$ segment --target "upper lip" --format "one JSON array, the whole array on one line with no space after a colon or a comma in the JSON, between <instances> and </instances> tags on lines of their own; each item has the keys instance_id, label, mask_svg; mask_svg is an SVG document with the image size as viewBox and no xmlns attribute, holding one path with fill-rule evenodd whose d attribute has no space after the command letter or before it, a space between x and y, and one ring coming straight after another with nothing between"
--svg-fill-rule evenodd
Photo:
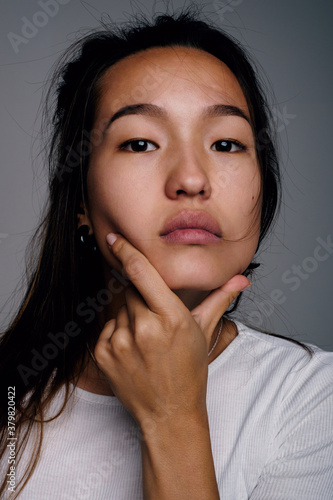
<instances>
[{"instance_id":1,"label":"upper lip","mask_svg":"<svg viewBox=\"0 0 333 500\"><path fill-rule=\"evenodd\" d=\"M161 235L162 237L174 231L184 229L199 229L207 231L221 238L221 231L218 224L213 217L206 212L202 211L194 211L184 210L179 213L167 221L162 230Z\"/></svg>"}]
</instances>

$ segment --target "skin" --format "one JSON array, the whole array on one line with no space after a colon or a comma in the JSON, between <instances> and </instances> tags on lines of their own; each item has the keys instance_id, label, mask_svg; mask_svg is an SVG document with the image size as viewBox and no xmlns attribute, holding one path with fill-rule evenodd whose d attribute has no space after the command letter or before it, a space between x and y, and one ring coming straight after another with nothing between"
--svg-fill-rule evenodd
<instances>
[{"instance_id":1,"label":"skin","mask_svg":"<svg viewBox=\"0 0 333 500\"><path fill-rule=\"evenodd\" d=\"M258 244L260 215L260 177L255 151L252 129L248 120L239 116L208 116L203 114L209 106L220 104L237 107L248 117L249 113L245 98L236 79L227 66L211 55L197 49L169 48L150 49L124 59L109 69L100 82L100 96L94 128L103 139L93 146L87 181L88 191L84 214L79 214L79 224L88 224L105 260L106 279L109 267L125 272L133 285L113 302L103 318L106 323L95 349L98 369L90 363L79 382L80 387L96 392L116 395L136 420L143 434L142 449L144 498L219 499L213 464L205 399L209 362L224 350L237 333L230 322L225 322L219 344L209 360L207 354L215 338L220 317L241 291L249 285L248 279L240 275L250 263ZM172 243L160 237L167 221L184 209L208 213L217 223L223 236L207 244ZM106 127L113 115L122 107L145 102L164 108L164 116L131 115L121 116ZM158 84L147 91L136 92L137 87L152 71ZM124 141L143 139L148 151L133 152L133 144ZM217 150L216 145L221 140L234 141L229 152Z\"/></svg>"},{"instance_id":2,"label":"skin","mask_svg":"<svg viewBox=\"0 0 333 500\"><path fill-rule=\"evenodd\" d=\"M90 225L105 259L113 267L117 267L117 263L107 248L105 237L110 231L120 233L148 258L171 289L213 290L236 274L244 271L256 250L259 230L259 219L256 204L259 195L260 179L251 126L245 119L235 116L202 118L202 109L220 103L239 106L248 115L246 100L236 79L227 67L214 57L200 50L176 48L150 50L124 59L111 67L100 83L102 94L97 111L94 129L102 134L107 121L122 106L147 102L163 107L168 114L166 118L133 115L123 116L109 126L98 146L93 148L87 182L89 195L88 208ZM219 245L204 246L196 245L172 245L162 242L159 235L165 223L182 209L204 210L218 222L224 238ZM158 144L157 149L142 154L118 149L123 142L134 138L143 138ZM213 143L219 139L236 139L246 145L247 150L226 154L212 150ZM147 72L154 70L156 78L157 67L160 73L158 86L135 98L136 82L141 82Z\"/></svg>"}]
</instances>

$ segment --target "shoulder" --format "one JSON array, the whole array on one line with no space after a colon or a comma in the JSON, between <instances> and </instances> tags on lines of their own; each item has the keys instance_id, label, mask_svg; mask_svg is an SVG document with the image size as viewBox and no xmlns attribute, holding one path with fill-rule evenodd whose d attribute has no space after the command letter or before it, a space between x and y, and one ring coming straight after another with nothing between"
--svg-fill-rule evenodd
<instances>
[{"instance_id":1,"label":"shoulder","mask_svg":"<svg viewBox=\"0 0 333 500\"><path fill-rule=\"evenodd\" d=\"M252 394L251 405L260 409L255 416L260 420L261 414L260 433L264 433L265 425L269 427L265 464L251 499L272 498L295 498L310 499L329 498L332 485L333 429L332 425L333 405L333 354L312 345L310 354L302 347L288 340L259 332L238 323L239 341L238 357L236 351L234 362L241 358L240 353L246 359L245 363L252 366L252 371L248 372L247 390Z\"/></svg>"},{"instance_id":2,"label":"shoulder","mask_svg":"<svg viewBox=\"0 0 333 500\"><path fill-rule=\"evenodd\" d=\"M327 369L329 371L333 369L333 352L325 351L315 345L306 343L302 345L292 341L292 339L285 338L278 335L260 332L249 327L235 320L237 328L240 342L244 348L256 354L258 358L263 357L268 357L279 360L284 364L296 363L296 367L299 369L303 367L309 369L321 366L323 370Z\"/></svg>"},{"instance_id":3,"label":"shoulder","mask_svg":"<svg viewBox=\"0 0 333 500\"><path fill-rule=\"evenodd\" d=\"M312 410L317 412L320 407L327 416L333 409L333 353L325 351L313 345L307 344L309 350L287 339L278 337L253 330L240 323L237 323L242 350L245 357L253 359L252 366L257 368L258 375L253 377L258 381L262 380L261 384L269 386L271 391L275 394L279 403L279 412L281 417L285 417L296 409L304 415Z\"/></svg>"},{"instance_id":4,"label":"shoulder","mask_svg":"<svg viewBox=\"0 0 333 500\"><path fill-rule=\"evenodd\" d=\"M267 334L254 330L235 320L238 331L238 335L225 351L215 360L211 364L209 369L211 374L215 373L216 378L224 377L227 370L231 380L243 380L248 387L251 382L257 387L270 387L270 391L284 400L289 394L295 394L303 388L307 390L309 394L318 393L324 393L333 395L333 353L325 351L315 346L307 344L309 350L287 339Z\"/></svg>"}]
</instances>

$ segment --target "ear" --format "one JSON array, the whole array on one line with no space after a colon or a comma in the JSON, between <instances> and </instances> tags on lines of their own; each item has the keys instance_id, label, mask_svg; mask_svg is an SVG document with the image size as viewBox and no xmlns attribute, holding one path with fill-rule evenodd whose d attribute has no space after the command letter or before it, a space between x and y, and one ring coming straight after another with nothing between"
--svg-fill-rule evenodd
<instances>
[{"instance_id":1,"label":"ear","mask_svg":"<svg viewBox=\"0 0 333 500\"><path fill-rule=\"evenodd\" d=\"M77 222L78 220L77 228L78 228L85 225L89 227L89 233L87 234L92 235L93 231L91 221L89 215L89 213L86 207L83 203L80 203L80 208L77 214Z\"/></svg>"}]
</instances>

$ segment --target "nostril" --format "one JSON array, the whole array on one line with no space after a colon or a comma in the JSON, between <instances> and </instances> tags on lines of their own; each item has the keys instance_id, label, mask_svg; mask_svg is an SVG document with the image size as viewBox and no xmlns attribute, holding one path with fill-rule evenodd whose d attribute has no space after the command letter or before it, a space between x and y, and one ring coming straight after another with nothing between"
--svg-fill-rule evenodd
<instances>
[{"instance_id":1,"label":"nostril","mask_svg":"<svg viewBox=\"0 0 333 500\"><path fill-rule=\"evenodd\" d=\"M191 194L187 191L182 189L178 189L176 192L177 195L181 195L184 194L188 195ZM193 193L193 195L203 195L205 194L205 190L203 188L202 190L196 193Z\"/></svg>"}]
</instances>

